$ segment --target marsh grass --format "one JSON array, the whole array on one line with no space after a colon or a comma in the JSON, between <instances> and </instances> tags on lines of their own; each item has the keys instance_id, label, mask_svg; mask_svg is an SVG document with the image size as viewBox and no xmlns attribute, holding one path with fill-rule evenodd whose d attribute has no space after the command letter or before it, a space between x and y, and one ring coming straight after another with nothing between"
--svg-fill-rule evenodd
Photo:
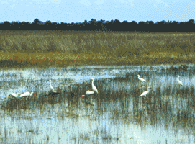
<instances>
[{"instance_id":1,"label":"marsh grass","mask_svg":"<svg viewBox=\"0 0 195 144\"><path fill-rule=\"evenodd\" d=\"M0 39L0 62L2 67L33 67L31 66L44 67L53 66L60 67L86 65L137 65L160 64L193 63L195 59L195 33L153 33L107 32L92 32L50 31L0 31L1 38Z\"/></svg>"}]
</instances>

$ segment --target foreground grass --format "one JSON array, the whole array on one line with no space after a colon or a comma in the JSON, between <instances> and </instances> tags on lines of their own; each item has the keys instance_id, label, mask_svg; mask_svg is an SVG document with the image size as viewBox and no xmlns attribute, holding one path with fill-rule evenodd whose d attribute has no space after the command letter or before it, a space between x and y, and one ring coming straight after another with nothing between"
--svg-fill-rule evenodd
<instances>
[{"instance_id":1,"label":"foreground grass","mask_svg":"<svg viewBox=\"0 0 195 144\"><path fill-rule=\"evenodd\" d=\"M189 63L195 63L195 33L142 33L108 32L63 32L55 31L57 32L45 31L34 31L30 32L26 31L0 31L0 59L1 67L47 67L51 66L62 67L70 66L93 65L139 65L162 64Z\"/></svg>"}]
</instances>

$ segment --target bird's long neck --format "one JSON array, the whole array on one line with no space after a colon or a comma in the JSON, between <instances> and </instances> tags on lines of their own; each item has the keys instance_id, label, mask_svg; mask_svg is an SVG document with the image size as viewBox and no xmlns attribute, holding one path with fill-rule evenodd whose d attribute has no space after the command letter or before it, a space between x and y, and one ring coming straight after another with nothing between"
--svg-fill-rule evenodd
<instances>
[{"instance_id":1,"label":"bird's long neck","mask_svg":"<svg viewBox=\"0 0 195 144\"><path fill-rule=\"evenodd\" d=\"M95 86L94 85L94 81L92 81L91 85L92 83L92 90Z\"/></svg>"},{"instance_id":2,"label":"bird's long neck","mask_svg":"<svg viewBox=\"0 0 195 144\"><path fill-rule=\"evenodd\" d=\"M36 99L37 97L34 92L31 92L31 96L33 96L34 95Z\"/></svg>"},{"instance_id":3,"label":"bird's long neck","mask_svg":"<svg viewBox=\"0 0 195 144\"><path fill-rule=\"evenodd\" d=\"M50 87L51 85L51 80L50 82Z\"/></svg>"},{"instance_id":4,"label":"bird's long neck","mask_svg":"<svg viewBox=\"0 0 195 144\"><path fill-rule=\"evenodd\" d=\"M178 79L179 82L179 75L177 79Z\"/></svg>"}]
</instances>

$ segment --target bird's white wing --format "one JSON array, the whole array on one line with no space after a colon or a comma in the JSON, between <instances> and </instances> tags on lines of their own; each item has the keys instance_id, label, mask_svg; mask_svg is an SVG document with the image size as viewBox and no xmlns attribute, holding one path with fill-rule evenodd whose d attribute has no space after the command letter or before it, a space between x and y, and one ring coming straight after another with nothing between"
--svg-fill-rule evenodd
<instances>
[{"instance_id":1,"label":"bird's white wing","mask_svg":"<svg viewBox=\"0 0 195 144\"><path fill-rule=\"evenodd\" d=\"M14 94L10 94L13 95L11 96L18 97L18 94L12 93Z\"/></svg>"},{"instance_id":2,"label":"bird's white wing","mask_svg":"<svg viewBox=\"0 0 195 144\"><path fill-rule=\"evenodd\" d=\"M98 93L96 86L92 86L93 91L96 91Z\"/></svg>"},{"instance_id":3,"label":"bird's white wing","mask_svg":"<svg viewBox=\"0 0 195 144\"><path fill-rule=\"evenodd\" d=\"M53 90L54 89L53 86L50 85L50 88Z\"/></svg>"},{"instance_id":4,"label":"bird's white wing","mask_svg":"<svg viewBox=\"0 0 195 144\"><path fill-rule=\"evenodd\" d=\"M86 94L94 94L94 91L86 91Z\"/></svg>"},{"instance_id":5,"label":"bird's white wing","mask_svg":"<svg viewBox=\"0 0 195 144\"><path fill-rule=\"evenodd\" d=\"M21 97L26 96L30 96L30 92L24 92L24 93L19 96Z\"/></svg>"},{"instance_id":6,"label":"bird's white wing","mask_svg":"<svg viewBox=\"0 0 195 144\"><path fill-rule=\"evenodd\" d=\"M147 81L143 78L138 77L139 80L143 82Z\"/></svg>"},{"instance_id":7,"label":"bird's white wing","mask_svg":"<svg viewBox=\"0 0 195 144\"><path fill-rule=\"evenodd\" d=\"M147 96L145 95L149 92L147 91L145 91L139 96Z\"/></svg>"},{"instance_id":8,"label":"bird's white wing","mask_svg":"<svg viewBox=\"0 0 195 144\"><path fill-rule=\"evenodd\" d=\"M183 85L182 81L178 81L179 84L182 85Z\"/></svg>"}]
</instances>

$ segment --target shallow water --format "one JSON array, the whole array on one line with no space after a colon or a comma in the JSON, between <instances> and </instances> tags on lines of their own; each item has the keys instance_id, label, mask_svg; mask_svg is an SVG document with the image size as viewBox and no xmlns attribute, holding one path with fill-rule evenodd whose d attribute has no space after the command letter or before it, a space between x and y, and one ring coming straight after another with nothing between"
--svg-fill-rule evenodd
<instances>
[{"instance_id":1,"label":"shallow water","mask_svg":"<svg viewBox=\"0 0 195 144\"><path fill-rule=\"evenodd\" d=\"M92 143L195 143L195 119L195 78L193 70L183 71L160 71L162 66L145 67L134 66L130 67L87 67L65 68L29 69L2 69L0 73L0 91L2 102L7 100L6 96L12 93L22 93L26 91L37 91L38 101L44 93L48 93L50 89L50 84L49 80L52 79L52 85L57 91L58 87L62 92L60 96L56 96L56 103L40 103L40 101L33 102L31 106L23 108L5 109L2 108L1 112L0 143ZM90 89L90 77L95 79L94 83L99 91L99 95L91 96L88 98L80 98L84 94L86 90ZM140 94L146 90L149 85L151 89L146 97L140 97ZM146 79L146 83L141 83L136 76L140 74L142 78ZM183 83L183 87L178 85L177 80L177 75L180 75L180 79ZM69 94L73 92L74 96Z\"/></svg>"}]
</instances>

